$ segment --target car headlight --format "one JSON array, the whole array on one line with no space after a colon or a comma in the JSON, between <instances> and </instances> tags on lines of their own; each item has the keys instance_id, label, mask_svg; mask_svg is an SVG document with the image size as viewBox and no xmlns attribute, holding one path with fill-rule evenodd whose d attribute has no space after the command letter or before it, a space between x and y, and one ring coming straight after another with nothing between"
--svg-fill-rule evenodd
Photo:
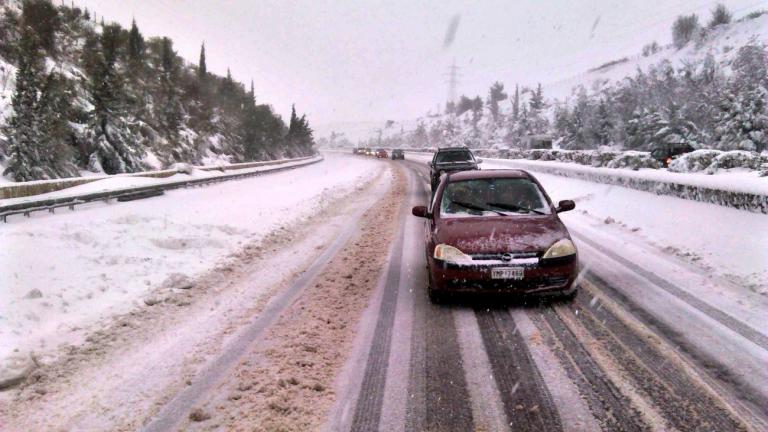
<instances>
[{"instance_id":1,"label":"car headlight","mask_svg":"<svg viewBox=\"0 0 768 432\"><path fill-rule=\"evenodd\" d=\"M574 245L571 240L567 239L561 239L553 244L545 253L542 257L542 259L560 258L576 254L576 249Z\"/></svg>"},{"instance_id":2,"label":"car headlight","mask_svg":"<svg viewBox=\"0 0 768 432\"><path fill-rule=\"evenodd\" d=\"M443 244L438 244L435 249L433 256L435 259L440 260L451 263L462 263L471 262L472 258L468 255L464 253L457 248L449 245Z\"/></svg>"}]
</instances>

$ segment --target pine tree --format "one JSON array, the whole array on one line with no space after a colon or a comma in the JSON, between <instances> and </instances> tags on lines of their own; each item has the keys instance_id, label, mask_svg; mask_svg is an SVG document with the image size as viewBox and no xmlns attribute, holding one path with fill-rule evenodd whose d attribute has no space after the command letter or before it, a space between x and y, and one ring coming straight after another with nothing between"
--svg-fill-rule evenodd
<instances>
[{"instance_id":1,"label":"pine tree","mask_svg":"<svg viewBox=\"0 0 768 432\"><path fill-rule=\"evenodd\" d=\"M295 110L295 106L292 106L292 110L287 137L287 140L290 145L298 150L299 154L306 155L311 153L311 148L314 143L313 136L312 137L313 132L308 123L305 115L298 117Z\"/></svg>"},{"instance_id":2,"label":"pine tree","mask_svg":"<svg viewBox=\"0 0 768 432\"><path fill-rule=\"evenodd\" d=\"M519 117L520 108L519 87L516 83L515 90L515 91L512 103L512 117L513 121L517 121Z\"/></svg>"},{"instance_id":3,"label":"pine tree","mask_svg":"<svg viewBox=\"0 0 768 432\"><path fill-rule=\"evenodd\" d=\"M69 122L70 118L71 102L74 98L73 90L68 81L57 73L53 72L49 74L42 89L40 99L35 113L39 123L39 140L38 144L42 152L42 159L43 169L47 171L47 177L67 177L80 175L73 161L73 151L71 145L73 133Z\"/></svg>"},{"instance_id":4,"label":"pine tree","mask_svg":"<svg viewBox=\"0 0 768 432\"><path fill-rule=\"evenodd\" d=\"M139 72L144 63L145 55L145 41L138 28L134 19L128 36L128 58L134 73Z\"/></svg>"},{"instance_id":5,"label":"pine tree","mask_svg":"<svg viewBox=\"0 0 768 432\"><path fill-rule=\"evenodd\" d=\"M181 126L182 118L181 109L176 88L178 76L178 71L176 55L173 49L172 42L169 38L165 37L162 40L161 60L162 68L160 83L161 84L162 110L160 117L162 119L167 138L172 141L176 139Z\"/></svg>"},{"instance_id":6,"label":"pine tree","mask_svg":"<svg viewBox=\"0 0 768 432\"><path fill-rule=\"evenodd\" d=\"M26 28L31 29L35 36L34 41L36 48L44 50L50 55L55 56L56 52L56 32L61 28L61 18L57 9L49 0L27 0L22 3L22 25Z\"/></svg>"},{"instance_id":7,"label":"pine tree","mask_svg":"<svg viewBox=\"0 0 768 432\"><path fill-rule=\"evenodd\" d=\"M734 73L727 88L720 105L721 112L718 118L716 133L719 148L727 150L736 149L755 151L760 152L768 148L768 105L768 66L765 61L768 54L761 45L748 45L739 49L733 65Z\"/></svg>"},{"instance_id":8,"label":"pine tree","mask_svg":"<svg viewBox=\"0 0 768 432\"><path fill-rule=\"evenodd\" d=\"M595 123L595 133L598 145L609 145L612 141L612 134L614 126L605 100L602 98L599 102L596 113Z\"/></svg>"},{"instance_id":9,"label":"pine tree","mask_svg":"<svg viewBox=\"0 0 768 432\"><path fill-rule=\"evenodd\" d=\"M529 103L530 109L537 112L542 110L545 106L544 101L542 85L539 83L537 86L536 90L531 92L531 97Z\"/></svg>"},{"instance_id":10,"label":"pine tree","mask_svg":"<svg viewBox=\"0 0 768 432\"><path fill-rule=\"evenodd\" d=\"M424 123L420 121L417 126L413 134L413 147L418 148L423 148L429 146L429 138L426 127L425 127Z\"/></svg>"},{"instance_id":11,"label":"pine tree","mask_svg":"<svg viewBox=\"0 0 768 432\"><path fill-rule=\"evenodd\" d=\"M497 81L490 87L489 91L489 95L487 101L491 115L495 123L498 123L499 119L499 102L507 99L508 95L504 91L504 85Z\"/></svg>"},{"instance_id":12,"label":"pine tree","mask_svg":"<svg viewBox=\"0 0 768 432\"><path fill-rule=\"evenodd\" d=\"M143 169L142 159L144 152L132 135L126 122L124 81L116 66L120 45L121 28L115 24L104 26L100 39L101 49L98 56L98 63L91 78L91 91L94 107L92 114L92 121L87 138L93 149L88 163L93 167L99 166L106 172L110 174L126 172L133 172Z\"/></svg>"},{"instance_id":13,"label":"pine tree","mask_svg":"<svg viewBox=\"0 0 768 432\"><path fill-rule=\"evenodd\" d=\"M38 50L35 36L30 29L22 32L18 57L18 65L14 93L12 99L13 114L9 122L7 133L9 143L8 150L9 161L3 174L11 176L15 181L26 181L44 178L44 174L40 169L42 155L42 150L39 146L39 127L36 110L38 105L40 80L43 66L41 55Z\"/></svg>"},{"instance_id":14,"label":"pine tree","mask_svg":"<svg viewBox=\"0 0 768 432\"><path fill-rule=\"evenodd\" d=\"M708 28L713 28L717 26L730 23L733 17L727 7L722 4L718 4L712 12L712 18L708 24Z\"/></svg>"},{"instance_id":15,"label":"pine tree","mask_svg":"<svg viewBox=\"0 0 768 432\"><path fill-rule=\"evenodd\" d=\"M697 15L693 14L688 16L679 16L674 23L672 31L673 35L673 43L676 48L680 49L693 39L700 29Z\"/></svg>"},{"instance_id":16,"label":"pine tree","mask_svg":"<svg viewBox=\"0 0 768 432\"><path fill-rule=\"evenodd\" d=\"M201 46L198 67L198 77L200 81L204 81L207 77L208 72L206 62L205 46L204 42Z\"/></svg>"}]
</instances>

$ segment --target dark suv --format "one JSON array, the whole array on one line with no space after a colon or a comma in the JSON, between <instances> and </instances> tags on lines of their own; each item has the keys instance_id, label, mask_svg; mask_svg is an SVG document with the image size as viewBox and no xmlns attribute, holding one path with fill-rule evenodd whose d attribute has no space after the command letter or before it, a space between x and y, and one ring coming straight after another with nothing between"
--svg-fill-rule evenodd
<instances>
[{"instance_id":1,"label":"dark suv","mask_svg":"<svg viewBox=\"0 0 768 432\"><path fill-rule=\"evenodd\" d=\"M482 160L476 159L470 150L465 147L453 147L449 148L441 148L435 153L431 162L429 161L431 190L434 192L440 182L440 178L443 174L461 171L478 170Z\"/></svg>"},{"instance_id":2,"label":"dark suv","mask_svg":"<svg viewBox=\"0 0 768 432\"><path fill-rule=\"evenodd\" d=\"M651 151L651 156L665 167L668 167L670 162L683 154L691 152L695 150L693 147L685 143L664 143L666 144L655 145Z\"/></svg>"}]
</instances>

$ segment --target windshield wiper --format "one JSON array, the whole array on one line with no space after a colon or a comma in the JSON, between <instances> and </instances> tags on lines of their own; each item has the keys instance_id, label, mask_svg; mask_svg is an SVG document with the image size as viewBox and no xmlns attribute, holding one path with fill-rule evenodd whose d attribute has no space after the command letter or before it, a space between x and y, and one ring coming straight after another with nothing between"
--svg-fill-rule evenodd
<instances>
[{"instance_id":1,"label":"windshield wiper","mask_svg":"<svg viewBox=\"0 0 768 432\"><path fill-rule=\"evenodd\" d=\"M511 211L518 212L524 211L530 213L534 213L542 215L545 215L545 213L538 210L512 204L506 203L485 203L488 205L493 207L497 207L502 209Z\"/></svg>"},{"instance_id":2,"label":"windshield wiper","mask_svg":"<svg viewBox=\"0 0 768 432\"><path fill-rule=\"evenodd\" d=\"M459 201L455 201L451 200L451 203L456 204L460 206L468 209L482 212L489 211L493 212L499 215L506 216L508 216L506 214L497 210L486 208L469 203Z\"/></svg>"}]
</instances>

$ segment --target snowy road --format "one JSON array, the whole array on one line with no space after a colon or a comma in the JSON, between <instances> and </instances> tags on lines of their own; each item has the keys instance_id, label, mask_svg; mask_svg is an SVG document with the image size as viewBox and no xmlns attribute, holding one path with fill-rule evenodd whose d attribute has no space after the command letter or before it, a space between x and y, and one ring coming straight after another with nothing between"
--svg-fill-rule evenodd
<instances>
[{"instance_id":1,"label":"snowy road","mask_svg":"<svg viewBox=\"0 0 768 432\"><path fill-rule=\"evenodd\" d=\"M404 209L400 233L379 291L363 322L376 328L362 328L357 355L348 365L348 374L340 385L340 397L326 427L330 430L438 430L764 430L768 403L768 330L764 317L768 307L765 296L714 281L671 256L661 256L650 247L631 243L578 212L564 219L576 238L586 272L582 292L574 303L492 305L465 301L443 306L429 304L425 290L426 277L421 220L409 216ZM413 181L407 207L427 202L426 167L420 159L407 163ZM558 188L557 178L541 177L544 184L557 201L574 188Z\"/></svg>"},{"instance_id":2,"label":"snowy road","mask_svg":"<svg viewBox=\"0 0 768 432\"><path fill-rule=\"evenodd\" d=\"M577 210L562 217L575 238L585 270L581 293L573 303L487 303L463 299L440 307L427 301L422 220L409 215L411 207L428 201L427 169L422 160L389 161L330 154L313 174L348 173L322 209L266 234L258 251L245 239L240 258L196 283L207 286L201 293L178 290L161 305L125 315L61 360L41 369L42 374L0 400L9 402L0 412L10 429L143 430L514 431L766 430L768 414L768 298L760 291L762 274L755 275L756 287L740 285L749 275L737 261L719 257L729 245L692 261L680 248L665 249L663 227L650 224L658 196L548 176L538 176L554 200L577 198ZM688 240L695 227L681 226L666 247ZM296 179L300 171L283 174L287 183L301 186L308 195L314 186ZM672 215L694 204L674 199L663 204ZM632 203L643 198L649 215L632 218ZM723 262L727 271L705 271L700 262ZM734 220L753 217L728 209ZM627 201L627 208L616 209L610 200ZM715 221L717 209L703 215ZM617 220L605 222L609 209ZM742 223L764 224L759 218ZM235 211L229 217L246 218Z\"/></svg>"}]
</instances>

